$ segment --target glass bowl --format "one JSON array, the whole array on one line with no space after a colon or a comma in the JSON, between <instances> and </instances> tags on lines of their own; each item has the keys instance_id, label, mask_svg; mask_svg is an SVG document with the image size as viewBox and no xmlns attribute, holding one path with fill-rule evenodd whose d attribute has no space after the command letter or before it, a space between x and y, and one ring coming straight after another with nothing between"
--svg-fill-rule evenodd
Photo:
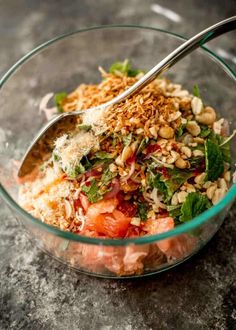
<instances>
[{"instance_id":1,"label":"glass bowl","mask_svg":"<svg viewBox=\"0 0 236 330\"><path fill-rule=\"evenodd\" d=\"M43 96L50 92L71 91L81 83L99 82L100 75L97 69L99 65L107 69L113 62L119 60L130 59L134 67L148 70L183 42L184 38L172 33L154 28L135 26L102 26L82 30L58 37L41 45L19 60L5 75L1 81L0 110L0 175L1 181L0 194L28 233L30 239L34 239L36 244L52 256L72 267L82 272L105 277L137 277L157 273L177 265L193 255L207 243L220 227L234 200L236 193L236 184L232 185L231 189L219 203L192 220L162 234L131 239L118 240L92 238L86 237L63 231L48 225L33 217L19 206L17 202L17 192L18 188L14 178L16 170L15 163L21 158L30 142L46 119L39 113L39 104ZM192 90L194 85L198 83L204 103L215 107L218 113L229 121L232 129L236 126L235 95L233 91L235 80L235 76L231 69L218 57L208 49L204 48L196 51L189 55L169 70L166 76L175 82L181 84L187 89ZM167 241L177 247L173 258L167 258L157 252L159 243L164 245ZM132 264L132 253L138 253L142 254L149 250L148 257L138 259ZM233 164L236 160L236 152L235 147L232 151Z\"/></svg>"}]
</instances>

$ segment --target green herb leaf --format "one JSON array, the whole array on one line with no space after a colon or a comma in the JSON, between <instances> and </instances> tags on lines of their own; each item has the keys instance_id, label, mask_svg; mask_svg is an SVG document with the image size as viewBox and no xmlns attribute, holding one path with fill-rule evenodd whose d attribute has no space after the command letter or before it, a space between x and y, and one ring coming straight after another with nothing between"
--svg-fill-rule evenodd
<instances>
[{"instance_id":1,"label":"green herb leaf","mask_svg":"<svg viewBox=\"0 0 236 330\"><path fill-rule=\"evenodd\" d=\"M213 143L219 146L220 150L222 154L222 157L225 162L230 163L231 161L230 144L228 140L228 142L225 140L229 139L221 136L222 135L217 134L212 131L210 135L208 136L208 140L209 140Z\"/></svg>"},{"instance_id":2,"label":"green herb leaf","mask_svg":"<svg viewBox=\"0 0 236 330\"><path fill-rule=\"evenodd\" d=\"M118 72L124 74L126 74L131 77L135 77L137 74L141 72L140 70L136 70L132 69L131 68L129 61L127 59L122 62L116 62L112 64L109 70L110 73L116 74Z\"/></svg>"},{"instance_id":3,"label":"green herb leaf","mask_svg":"<svg viewBox=\"0 0 236 330\"><path fill-rule=\"evenodd\" d=\"M136 77L139 73L143 72L141 70L129 69L127 73L129 77Z\"/></svg>"},{"instance_id":4,"label":"green herb leaf","mask_svg":"<svg viewBox=\"0 0 236 330\"><path fill-rule=\"evenodd\" d=\"M80 174L84 173L86 171L84 166L80 163L79 162L76 166L71 169L67 170L66 171L67 175L71 178L73 179L77 177Z\"/></svg>"},{"instance_id":5,"label":"green herb leaf","mask_svg":"<svg viewBox=\"0 0 236 330\"><path fill-rule=\"evenodd\" d=\"M122 139L124 146L127 146L131 143L132 139L132 133L128 134L130 135L124 135L123 134Z\"/></svg>"},{"instance_id":6,"label":"green herb leaf","mask_svg":"<svg viewBox=\"0 0 236 330\"><path fill-rule=\"evenodd\" d=\"M145 139L142 139L138 147L137 151L137 155L139 155L144 150L148 143L149 139L147 138L143 138Z\"/></svg>"},{"instance_id":7,"label":"green herb leaf","mask_svg":"<svg viewBox=\"0 0 236 330\"><path fill-rule=\"evenodd\" d=\"M179 219L181 222L185 222L190 220L192 219L206 210L211 207L211 204L207 197L203 195L199 192L193 192L189 194L188 195L184 203L182 204L181 209L181 215Z\"/></svg>"},{"instance_id":8,"label":"green herb leaf","mask_svg":"<svg viewBox=\"0 0 236 330\"><path fill-rule=\"evenodd\" d=\"M208 139L205 143L206 166L206 181L213 181L217 180L220 175L224 172L224 164L222 155L222 151L220 149L219 145L215 143Z\"/></svg>"},{"instance_id":9,"label":"green herb leaf","mask_svg":"<svg viewBox=\"0 0 236 330\"><path fill-rule=\"evenodd\" d=\"M212 132L212 131L209 127L204 125L200 125L201 131L199 135L199 137L205 138L211 134Z\"/></svg>"},{"instance_id":10,"label":"green herb leaf","mask_svg":"<svg viewBox=\"0 0 236 330\"><path fill-rule=\"evenodd\" d=\"M186 127L186 124L182 124L181 127L180 125L176 131L176 137L179 138L182 136Z\"/></svg>"},{"instance_id":11,"label":"green herb leaf","mask_svg":"<svg viewBox=\"0 0 236 330\"><path fill-rule=\"evenodd\" d=\"M165 178L164 176L159 173L156 175L152 181L152 185L155 189L156 187L160 193L164 196L165 202L169 202L171 199L175 191L179 189L180 186L184 184L187 180L193 176L193 172L182 170L180 170L176 168L172 169L168 169L168 177L170 178Z\"/></svg>"},{"instance_id":12,"label":"green herb leaf","mask_svg":"<svg viewBox=\"0 0 236 330\"><path fill-rule=\"evenodd\" d=\"M60 157L56 154L54 152L52 156L54 161L59 161Z\"/></svg>"},{"instance_id":13,"label":"green herb leaf","mask_svg":"<svg viewBox=\"0 0 236 330\"><path fill-rule=\"evenodd\" d=\"M86 132L90 130L92 127L91 125L79 124L81 125L76 126L81 130L86 131Z\"/></svg>"},{"instance_id":14,"label":"green herb leaf","mask_svg":"<svg viewBox=\"0 0 236 330\"><path fill-rule=\"evenodd\" d=\"M178 219L181 214L181 205L175 205L177 206L172 205L168 205L170 206L167 206L167 210L168 210L170 216L176 220L178 220Z\"/></svg>"},{"instance_id":15,"label":"green herb leaf","mask_svg":"<svg viewBox=\"0 0 236 330\"><path fill-rule=\"evenodd\" d=\"M167 198L169 194L168 193L168 189L165 183L165 179L159 172L153 179L152 186L158 190L165 198L165 199Z\"/></svg>"},{"instance_id":16,"label":"green herb leaf","mask_svg":"<svg viewBox=\"0 0 236 330\"><path fill-rule=\"evenodd\" d=\"M81 189L86 195L91 203L94 203L101 199L102 199L102 195L99 192L99 188L97 183L95 179L93 180L92 180L90 185L89 186L83 185Z\"/></svg>"},{"instance_id":17,"label":"green herb leaf","mask_svg":"<svg viewBox=\"0 0 236 330\"><path fill-rule=\"evenodd\" d=\"M200 91L198 85L197 84L193 86L193 95L199 98L201 98L200 93Z\"/></svg>"},{"instance_id":18,"label":"green herb leaf","mask_svg":"<svg viewBox=\"0 0 236 330\"><path fill-rule=\"evenodd\" d=\"M107 159L111 159L113 158L111 154L108 153L103 151L98 151L100 152L96 152L96 155L95 153L94 158L99 159L103 159L101 160Z\"/></svg>"},{"instance_id":19,"label":"green herb leaf","mask_svg":"<svg viewBox=\"0 0 236 330\"><path fill-rule=\"evenodd\" d=\"M203 162L204 158L205 157L203 157L197 156L199 157L194 157L189 159L190 164L191 168L191 169L199 167L199 165Z\"/></svg>"},{"instance_id":20,"label":"green herb leaf","mask_svg":"<svg viewBox=\"0 0 236 330\"><path fill-rule=\"evenodd\" d=\"M93 165L90 161L87 156L83 156L80 162L82 164L86 171L90 169Z\"/></svg>"},{"instance_id":21,"label":"green herb leaf","mask_svg":"<svg viewBox=\"0 0 236 330\"><path fill-rule=\"evenodd\" d=\"M111 172L109 168L107 168L103 173L101 179L102 186L104 186L108 185L117 174L112 172Z\"/></svg>"},{"instance_id":22,"label":"green herb leaf","mask_svg":"<svg viewBox=\"0 0 236 330\"><path fill-rule=\"evenodd\" d=\"M60 92L62 93L58 93L54 95L54 102L57 108L58 112L64 112L64 111L61 105L62 101L66 98L64 97L67 97L67 93L65 92Z\"/></svg>"},{"instance_id":23,"label":"green herb leaf","mask_svg":"<svg viewBox=\"0 0 236 330\"><path fill-rule=\"evenodd\" d=\"M138 204L138 208L137 212L139 217L140 217L140 219L144 221L147 220L148 207L147 207L146 203L143 203L139 202Z\"/></svg>"}]
</instances>

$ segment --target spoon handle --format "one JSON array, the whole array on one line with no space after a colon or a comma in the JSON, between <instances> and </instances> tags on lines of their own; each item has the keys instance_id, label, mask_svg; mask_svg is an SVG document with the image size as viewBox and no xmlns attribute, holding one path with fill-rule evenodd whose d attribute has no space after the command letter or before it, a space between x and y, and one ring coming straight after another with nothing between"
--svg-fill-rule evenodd
<instances>
[{"instance_id":1,"label":"spoon handle","mask_svg":"<svg viewBox=\"0 0 236 330\"><path fill-rule=\"evenodd\" d=\"M149 71L145 75L129 88L119 95L110 101L99 106L91 109L91 111L107 107L120 102L126 98L136 93L142 89L152 81L159 75L168 69L181 59L197 48L202 46L207 42L225 33L236 29L236 16L233 16L209 27L191 38L185 42L177 48L160 62ZM82 113L78 110L78 114Z\"/></svg>"}]
</instances>

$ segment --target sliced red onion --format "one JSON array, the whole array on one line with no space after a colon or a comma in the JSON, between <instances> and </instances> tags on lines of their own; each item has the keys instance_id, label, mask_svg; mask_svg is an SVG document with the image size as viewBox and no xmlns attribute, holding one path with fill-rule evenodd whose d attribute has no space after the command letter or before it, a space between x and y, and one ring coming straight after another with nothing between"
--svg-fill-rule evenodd
<instances>
[{"instance_id":1,"label":"sliced red onion","mask_svg":"<svg viewBox=\"0 0 236 330\"><path fill-rule=\"evenodd\" d=\"M53 97L54 93L47 93L42 99L39 106L39 113L44 113L48 121L57 113L57 109L56 107L48 108L47 109L47 105L50 99Z\"/></svg>"}]
</instances>

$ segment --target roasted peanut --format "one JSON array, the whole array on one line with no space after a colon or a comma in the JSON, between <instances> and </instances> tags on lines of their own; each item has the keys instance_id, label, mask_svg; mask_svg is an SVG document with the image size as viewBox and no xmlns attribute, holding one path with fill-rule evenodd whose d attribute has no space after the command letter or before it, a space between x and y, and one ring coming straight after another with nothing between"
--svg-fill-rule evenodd
<instances>
[{"instance_id":1,"label":"roasted peanut","mask_svg":"<svg viewBox=\"0 0 236 330\"><path fill-rule=\"evenodd\" d=\"M192 111L194 115L197 115L201 113L203 109L203 104L201 99L197 97L193 97L192 101L191 102Z\"/></svg>"},{"instance_id":2,"label":"roasted peanut","mask_svg":"<svg viewBox=\"0 0 236 330\"><path fill-rule=\"evenodd\" d=\"M206 125L211 125L215 122L216 118L216 114L214 109L213 108L208 106L203 111L203 112L198 115L196 115L196 120L200 123Z\"/></svg>"},{"instance_id":3,"label":"roasted peanut","mask_svg":"<svg viewBox=\"0 0 236 330\"><path fill-rule=\"evenodd\" d=\"M161 127L158 133L162 138L169 139L173 138L174 134L174 131L172 127L168 126L165 126Z\"/></svg>"},{"instance_id":4,"label":"roasted peanut","mask_svg":"<svg viewBox=\"0 0 236 330\"><path fill-rule=\"evenodd\" d=\"M212 185L208 188L207 189L206 193L208 198L211 200L212 199L214 194L217 189L217 185L215 184Z\"/></svg>"},{"instance_id":5,"label":"roasted peanut","mask_svg":"<svg viewBox=\"0 0 236 330\"><path fill-rule=\"evenodd\" d=\"M194 180L195 182L196 183L201 185L202 183L203 185L206 176L206 172L205 174L204 172L196 176Z\"/></svg>"},{"instance_id":6,"label":"roasted peanut","mask_svg":"<svg viewBox=\"0 0 236 330\"><path fill-rule=\"evenodd\" d=\"M212 198L212 202L214 205L218 203L220 200L221 199L222 199L226 192L226 190L221 188L217 189L216 189Z\"/></svg>"},{"instance_id":7,"label":"roasted peanut","mask_svg":"<svg viewBox=\"0 0 236 330\"><path fill-rule=\"evenodd\" d=\"M195 136L199 135L201 131L200 126L195 122L197 121L189 121L186 126L186 128L190 134L193 134L191 135Z\"/></svg>"},{"instance_id":8,"label":"roasted peanut","mask_svg":"<svg viewBox=\"0 0 236 330\"><path fill-rule=\"evenodd\" d=\"M224 179L228 182L230 182L230 171L226 171L228 172L225 172L224 177Z\"/></svg>"},{"instance_id":9,"label":"roasted peanut","mask_svg":"<svg viewBox=\"0 0 236 330\"><path fill-rule=\"evenodd\" d=\"M178 158L175 162L176 167L181 168L179 169L184 169L188 167L188 162L184 160L180 157L181 158Z\"/></svg>"},{"instance_id":10,"label":"roasted peanut","mask_svg":"<svg viewBox=\"0 0 236 330\"><path fill-rule=\"evenodd\" d=\"M188 194L186 191L181 191L177 194L178 202L180 203L184 203L185 200Z\"/></svg>"},{"instance_id":11,"label":"roasted peanut","mask_svg":"<svg viewBox=\"0 0 236 330\"><path fill-rule=\"evenodd\" d=\"M199 157L204 156L204 154L201 150L195 149L197 150L193 150L193 156L195 157Z\"/></svg>"},{"instance_id":12,"label":"roasted peanut","mask_svg":"<svg viewBox=\"0 0 236 330\"><path fill-rule=\"evenodd\" d=\"M181 147L181 151L189 158L190 158L192 154L191 149L186 146L182 146L184 147Z\"/></svg>"},{"instance_id":13,"label":"roasted peanut","mask_svg":"<svg viewBox=\"0 0 236 330\"><path fill-rule=\"evenodd\" d=\"M177 193L173 193L175 194L173 195L171 201L171 205L175 205L174 206L178 205L178 198Z\"/></svg>"}]
</instances>

